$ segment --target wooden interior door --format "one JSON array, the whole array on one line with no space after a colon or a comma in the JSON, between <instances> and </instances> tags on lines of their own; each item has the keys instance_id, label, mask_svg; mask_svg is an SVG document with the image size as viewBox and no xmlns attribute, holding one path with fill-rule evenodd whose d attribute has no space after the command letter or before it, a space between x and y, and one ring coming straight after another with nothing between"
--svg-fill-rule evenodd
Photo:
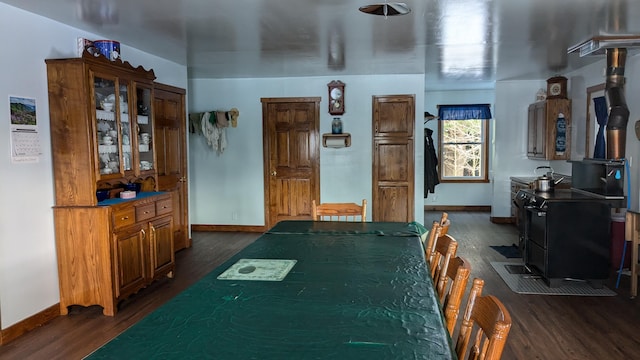
<instances>
[{"instance_id":1,"label":"wooden interior door","mask_svg":"<svg viewBox=\"0 0 640 360\"><path fill-rule=\"evenodd\" d=\"M373 186L372 197L372 221L387 221L410 222L414 220L414 183L415 179L414 166L415 159L414 152L415 96L410 95L373 96L373 157L372 182Z\"/></svg>"},{"instance_id":2,"label":"wooden interior door","mask_svg":"<svg viewBox=\"0 0 640 360\"><path fill-rule=\"evenodd\" d=\"M172 199L174 234L174 247L175 251L191 246L188 228L188 197L186 141L186 127L185 90L171 86L155 83L154 102L155 128L154 133L156 149L156 168L158 172L158 190L171 193Z\"/></svg>"},{"instance_id":3,"label":"wooden interior door","mask_svg":"<svg viewBox=\"0 0 640 360\"><path fill-rule=\"evenodd\" d=\"M268 229L281 220L304 219L311 219L311 203L313 199L319 199L319 116L320 97L309 98L261 98L263 110L263 135L265 211L265 224Z\"/></svg>"}]
</instances>

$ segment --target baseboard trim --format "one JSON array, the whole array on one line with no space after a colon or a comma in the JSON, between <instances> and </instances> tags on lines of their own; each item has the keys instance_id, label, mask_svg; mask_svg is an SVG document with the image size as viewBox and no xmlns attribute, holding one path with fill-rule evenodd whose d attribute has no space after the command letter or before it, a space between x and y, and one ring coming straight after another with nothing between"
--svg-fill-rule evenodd
<instances>
[{"instance_id":1,"label":"baseboard trim","mask_svg":"<svg viewBox=\"0 0 640 360\"><path fill-rule=\"evenodd\" d=\"M35 314L7 328L0 331L0 345L4 345L12 341L31 330L44 325L48 322L60 316L60 304L58 303Z\"/></svg>"},{"instance_id":2,"label":"baseboard trim","mask_svg":"<svg viewBox=\"0 0 640 360\"><path fill-rule=\"evenodd\" d=\"M493 223L500 224L514 224L515 222L515 218L511 217L490 217L490 221Z\"/></svg>"},{"instance_id":3,"label":"baseboard trim","mask_svg":"<svg viewBox=\"0 0 640 360\"><path fill-rule=\"evenodd\" d=\"M424 208L425 211L468 211L487 212L491 212L491 206L437 206L433 206L425 205Z\"/></svg>"},{"instance_id":4,"label":"baseboard trim","mask_svg":"<svg viewBox=\"0 0 640 360\"><path fill-rule=\"evenodd\" d=\"M264 226L230 225L217 225L195 224L191 224L191 231L216 232L258 232L263 233L268 229Z\"/></svg>"}]
</instances>

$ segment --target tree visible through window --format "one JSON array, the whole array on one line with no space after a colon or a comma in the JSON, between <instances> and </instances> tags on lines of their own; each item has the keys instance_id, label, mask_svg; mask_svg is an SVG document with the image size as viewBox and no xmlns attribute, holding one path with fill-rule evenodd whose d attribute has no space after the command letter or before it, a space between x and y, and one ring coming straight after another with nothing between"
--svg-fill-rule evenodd
<instances>
[{"instance_id":1,"label":"tree visible through window","mask_svg":"<svg viewBox=\"0 0 640 360\"><path fill-rule=\"evenodd\" d=\"M490 113L486 115L476 113L467 109L463 112L458 111L465 106L457 105L456 110L448 113L443 113L442 105L440 109L439 138L440 182L450 181L479 182L488 182L488 140L489 120L479 117L490 117Z\"/></svg>"}]
</instances>

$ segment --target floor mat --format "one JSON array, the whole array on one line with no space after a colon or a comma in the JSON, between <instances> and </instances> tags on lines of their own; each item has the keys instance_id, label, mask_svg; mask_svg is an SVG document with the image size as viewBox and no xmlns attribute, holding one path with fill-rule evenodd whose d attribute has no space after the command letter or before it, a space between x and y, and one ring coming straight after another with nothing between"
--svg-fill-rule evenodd
<instances>
[{"instance_id":1,"label":"floor mat","mask_svg":"<svg viewBox=\"0 0 640 360\"><path fill-rule=\"evenodd\" d=\"M606 287L595 289L585 282L568 280L564 282L562 286L550 288L538 275L530 274L521 262L491 262L492 266L513 292L520 294L562 295L585 296L614 296L618 294Z\"/></svg>"},{"instance_id":2,"label":"floor mat","mask_svg":"<svg viewBox=\"0 0 640 360\"><path fill-rule=\"evenodd\" d=\"M520 252L520 249L514 244L513 244L509 246L505 245L503 245L489 246L493 249L501 254L507 258L521 258L522 256Z\"/></svg>"}]
</instances>

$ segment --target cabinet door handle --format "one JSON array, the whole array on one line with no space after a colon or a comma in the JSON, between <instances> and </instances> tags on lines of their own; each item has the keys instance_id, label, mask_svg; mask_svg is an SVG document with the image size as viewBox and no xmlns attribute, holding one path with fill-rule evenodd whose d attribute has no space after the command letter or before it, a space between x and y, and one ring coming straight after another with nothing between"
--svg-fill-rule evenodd
<instances>
[{"instance_id":1,"label":"cabinet door handle","mask_svg":"<svg viewBox=\"0 0 640 360\"><path fill-rule=\"evenodd\" d=\"M142 229L140 230L143 236L143 239L147 238L146 237L146 233L144 229Z\"/></svg>"}]
</instances>

